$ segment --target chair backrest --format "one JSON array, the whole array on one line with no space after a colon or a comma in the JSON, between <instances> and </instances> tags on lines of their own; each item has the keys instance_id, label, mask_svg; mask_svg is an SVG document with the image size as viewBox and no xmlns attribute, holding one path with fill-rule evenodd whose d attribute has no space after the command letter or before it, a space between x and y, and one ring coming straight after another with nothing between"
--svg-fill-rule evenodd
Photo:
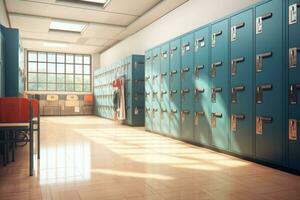
<instances>
[{"instance_id":1,"label":"chair backrest","mask_svg":"<svg viewBox=\"0 0 300 200\"><path fill-rule=\"evenodd\" d=\"M31 104L30 100L26 98L10 97L3 97L5 98L0 98L0 123L26 123L30 122L32 113L31 112Z\"/></svg>"},{"instance_id":2,"label":"chair backrest","mask_svg":"<svg viewBox=\"0 0 300 200\"><path fill-rule=\"evenodd\" d=\"M39 115L39 103L37 99L30 99L32 105L33 111L33 117L38 117Z\"/></svg>"}]
</instances>

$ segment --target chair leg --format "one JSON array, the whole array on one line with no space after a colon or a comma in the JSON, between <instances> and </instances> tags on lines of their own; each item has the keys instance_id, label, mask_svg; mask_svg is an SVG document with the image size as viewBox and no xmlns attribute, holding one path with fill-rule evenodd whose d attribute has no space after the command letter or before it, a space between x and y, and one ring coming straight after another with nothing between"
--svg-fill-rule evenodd
<instances>
[{"instance_id":1,"label":"chair leg","mask_svg":"<svg viewBox=\"0 0 300 200\"><path fill-rule=\"evenodd\" d=\"M33 156L34 150L33 151L34 138L33 140L34 136L33 127L32 123L30 123L30 129L29 133L30 137L30 141L29 158L30 156L29 163L30 161L29 166L29 172L30 176L33 176L33 161L34 163L33 158L34 160Z\"/></svg>"},{"instance_id":2,"label":"chair leg","mask_svg":"<svg viewBox=\"0 0 300 200\"><path fill-rule=\"evenodd\" d=\"M16 146L15 143L16 145L15 141L16 137L15 139L16 135L16 133L14 130L12 136L13 141L12 144L12 162L15 162L15 148Z\"/></svg>"},{"instance_id":3,"label":"chair leg","mask_svg":"<svg viewBox=\"0 0 300 200\"><path fill-rule=\"evenodd\" d=\"M38 143L38 159L40 159L40 122L38 122L38 139L37 137Z\"/></svg>"}]
</instances>

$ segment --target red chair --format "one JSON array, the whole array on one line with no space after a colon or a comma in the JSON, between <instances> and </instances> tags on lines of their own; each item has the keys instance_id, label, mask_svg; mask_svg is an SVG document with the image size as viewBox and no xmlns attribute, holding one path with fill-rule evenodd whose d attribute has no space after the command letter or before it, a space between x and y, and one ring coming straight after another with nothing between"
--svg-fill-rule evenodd
<instances>
[{"instance_id":1,"label":"red chair","mask_svg":"<svg viewBox=\"0 0 300 200\"><path fill-rule=\"evenodd\" d=\"M33 158L34 150L33 152L34 138L33 123L34 113L33 104L37 104L29 99L25 98L11 97L5 98L0 98L0 128L4 133L4 139L0 141L2 143L4 143L4 165L8 162L9 155L8 150L10 142L14 144L20 141L14 137L11 140L10 134L19 131L24 131L29 133L29 139L22 140L22 142L29 142L29 173L31 177L33 174L34 159ZM14 156L14 151L13 154Z\"/></svg>"}]
</instances>

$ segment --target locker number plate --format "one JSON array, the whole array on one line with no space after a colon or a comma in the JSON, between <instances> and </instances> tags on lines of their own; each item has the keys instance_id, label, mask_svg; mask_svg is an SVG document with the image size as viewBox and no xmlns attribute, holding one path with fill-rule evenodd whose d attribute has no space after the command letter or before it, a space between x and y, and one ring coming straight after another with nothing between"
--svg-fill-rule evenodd
<instances>
[{"instance_id":1,"label":"locker number plate","mask_svg":"<svg viewBox=\"0 0 300 200\"><path fill-rule=\"evenodd\" d=\"M291 140L296 141L297 139L297 128L298 124L297 120L293 119L290 119L289 122L289 140Z\"/></svg>"}]
</instances>

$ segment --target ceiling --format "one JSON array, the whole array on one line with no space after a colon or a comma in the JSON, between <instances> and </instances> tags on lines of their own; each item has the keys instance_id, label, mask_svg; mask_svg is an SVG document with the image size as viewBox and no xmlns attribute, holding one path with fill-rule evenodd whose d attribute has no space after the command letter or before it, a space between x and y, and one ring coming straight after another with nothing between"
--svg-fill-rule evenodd
<instances>
[{"instance_id":1,"label":"ceiling","mask_svg":"<svg viewBox=\"0 0 300 200\"><path fill-rule=\"evenodd\" d=\"M10 22L12 28L18 28L20 32L22 44L24 48L33 50L56 51L60 51L76 53L99 53L107 49L122 40L145 27L164 15L176 8L188 0L111 0L105 8L94 5L81 4L59 0L5 0L6 5ZM83 32L79 33L75 33L49 30L50 23L53 19L77 21L87 23L87 26ZM44 42L66 43L68 48L45 47Z\"/></svg>"}]
</instances>

